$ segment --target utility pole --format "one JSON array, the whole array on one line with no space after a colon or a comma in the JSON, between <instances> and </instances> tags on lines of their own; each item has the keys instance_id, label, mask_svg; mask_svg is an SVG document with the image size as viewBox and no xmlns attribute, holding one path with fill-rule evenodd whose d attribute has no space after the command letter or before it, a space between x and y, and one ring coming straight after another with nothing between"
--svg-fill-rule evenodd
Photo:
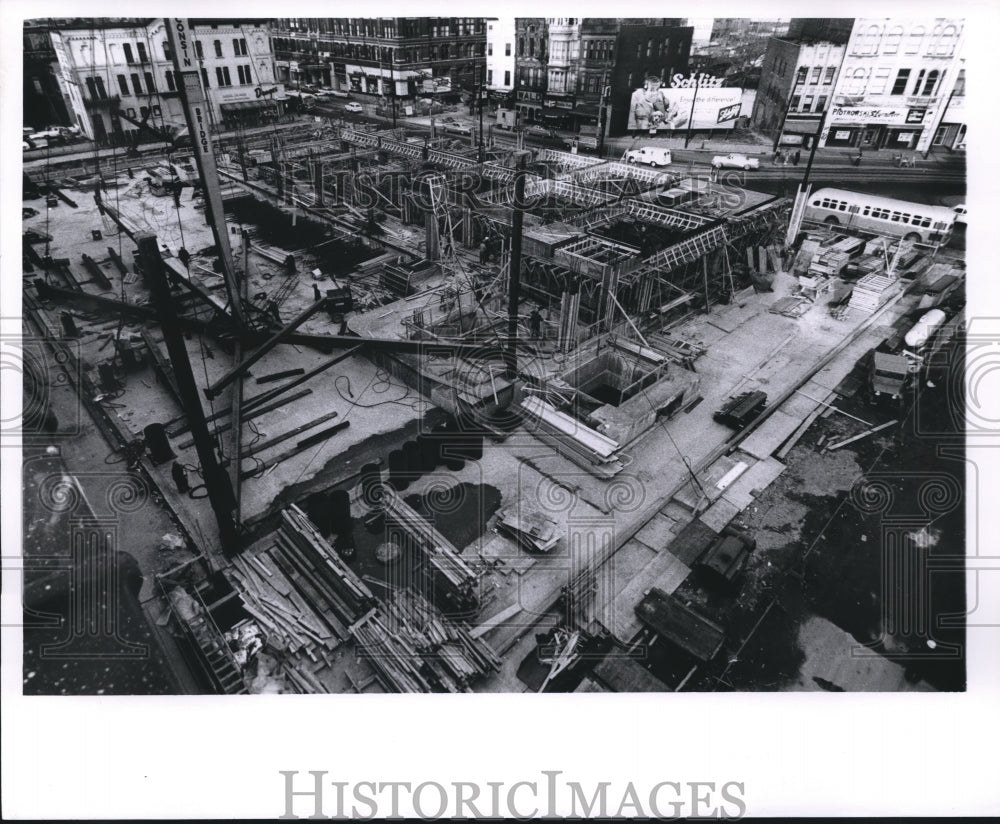
<instances>
[{"instance_id":1,"label":"utility pole","mask_svg":"<svg viewBox=\"0 0 1000 824\"><path fill-rule=\"evenodd\" d=\"M517 376L517 357L516 350L518 330L519 288L522 242L523 220L527 151L520 151L516 158L515 192L512 213L511 236L511 247L509 263L508 314L508 339L505 357L508 377L512 379Z\"/></svg>"},{"instance_id":2,"label":"utility pole","mask_svg":"<svg viewBox=\"0 0 1000 824\"><path fill-rule=\"evenodd\" d=\"M773 144L772 151L777 152L780 140L794 96L795 96L796 85L793 80L793 85L789 95L779 128L777 129Z\"/></svg>"},{"instance_id":3,"label":"utility pole","mask_svg":"<svg viewBox=\"0 0 1000 824\"><path fill-rule=\"evenodd\" d=\"M819 122L819 127L813 136L813 140L804 175L799 187L800 191L804 191L807 186L813 162L827 112L824 110Z\"/></svg>"},{"instance_id":4,"label":"utility pole","mask_svg":"<svg viewBox=\"0 0 1000 824\"><path fill-rule=\"evenodd\" d=\"M700 71L696 76L696 83L689 117L687 127L686 137L684 147L687 148L691 139L695 108L696 101L700 84Z\"/></svg>"},{"instance_id":5,"label":"utility pole","mask_svg":"<svg viewBox=\"0 0 1000 824\"><path fill-rule=\"evenodd\" d=\"M602 75L601 86L601 94L599 104L597 128L598 150L598 155L603 157L604 148L607 129L606 114L606 101L611 89L607 84L608 70L609 69L605 68Z\"/></svg>"}]
</instances>

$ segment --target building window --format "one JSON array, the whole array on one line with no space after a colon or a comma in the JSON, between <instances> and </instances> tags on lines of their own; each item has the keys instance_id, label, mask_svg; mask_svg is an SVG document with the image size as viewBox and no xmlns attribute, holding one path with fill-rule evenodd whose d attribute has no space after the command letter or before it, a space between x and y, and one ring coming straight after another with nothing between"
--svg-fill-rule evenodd
<instances>
[{"instance_id":1,"label":"building window","mask_svg":"<svg viewBox=\"0 0 1000 824\"><path fill-rule=\"evenodd\" d=\"M876 25L871 25L865 32L860 39L858 45L858 49L861 54L876 54L878 47L878 43L880 35L880 27Z\"/></svg>"},{"instance_id":2,"label":"building window","mask_svg":"<svg viewBox=\"0 0 1000 824\"><path fill-rule=\"evenodd\" d=\"M883 53L887 55L894 55L898 53L903 35L903 26L895 26L887 32Z\"/></svg>"},{"instance_id":3,"label":"building window","mask_svg":"<svg viewBox=\"0 0 1000 824\"><path fill-rule=\"evenodd\" d=\"M811 84L819 84L820 80L822 69L821 67L813 67L812 71Z\"/></svg>"},{"instance_id":4,"label":"building window","mask_svg":"<svg viewBox=\"0 0 1000 824\"><path fill-rule=\"evenodd\" d=\"M162 117L160 106L154 105L151 110L154 117Z\"/></svg>"},{"instance_id":5,"label":"building window","mask_svg":"<svg viewBox=\"0 0 1000 824\"><path fill-rule=\"evenodd\" d=\"M885 93L891 71L889 68L880 68L875 71L872 84L869 89L869 93L873 95L880 95Z\"/></svg>"},{"instance_id":6,"label":"building window","mask_svg":"<svg viewBox=\"0 0 1000 824\"><path fill-rule=\"evenodd\" d=\"M511 43L506 43L505 46L505 56L509 57L510 55L511 57Z\"/></svg>"},{"instance_id":7,"label":"building window","mask_svg":"<svg viewBox=\"0 0 1000 824\"><path fill-rule=\"evenodd\" d=\"M798 67L795 83L796 85L803 84L806 82L809 69L808 67Z\"/></svg>"},{"instance_id":8,"label":"building window","mask_svg":"<svg viewBox=\"0 0 1000 824\"><path fill-rule=\"evenodd\" d=\"M827 104L828 96L819 96L816 108L816 112L820 113L825 112Z\"/></svg>"},{"instance_id":9,"label":"building window","mask_svg":"<svg viewBox=\"0 0 1000 824\"><path fill-rule=\"evenodd\" d=\"M207 70L204 66L200 69L202 80L203 86L206 90L210 88L209 78Z\"/></svg>"},{"instance_id":10,"label":"building window","mask_svg":"<svg viewBox=\"0 0 1000 824\"><path fill-rule=\"evenodd\" d=\"M244 38L233 38L233 48L235 56L246 56L248 53L246 41Z\"/></svg>"},{"instance_id":11,"label":"building window","mask_svg":"<svg viewBox=\"0 0 1000 824\"><path fill-rule=\"evenodd\" d=\"M793 95L791 99L790 106L791 110L798 111L800 105L801 99L801 95Z\"/></svg>"},{"instance_id":12,"label":"building window","mask_svg":"<svg viewBox=\"0 0 1000 824\"><path fill-rule=\"evenodd\" d=\"M219 58L223 57L222 45L220 40L214 40L213 43L215 55L216 58Z\"/></svg>"},{"instance_id":13,"label":"building window","mask_svg":"<svg viewBox=\"0 0 1000 824\"><path fill-rule=\"evenodd\" d=\"M893 95L904 95L909 79L911 69L900 69L898 72L890 94Z\"/></svg>"},{"instance_id":14,"label":"building window","mask_svg":"<svg viewBox=\"0 0 1000 824\"><path fill-rule=\"evenodd\" d=\"M170 50L168 41L164 40L162 43L162 49L164 56L165 60L172 60L172 54Z\"/></svg>"},{"instance_id":15,"label":"building window","mask_svg":"<svg viewBox=\"0 0 1000 824\"><path fill-rule=\"evenodd\" d=\"M814 96L810 95L805 96L802 111L807 112L811 112L814 101Z\"/></svg>"},{"instance_id":16,"label":"building window","mask_svg":"<svg viewBox=\"0 0 1000 824\"><path fill-rule=\"evenodd\" d=\"M221 67L216 67L217 86L222 87L227 87L232 85L230 75L229 68L225 66Z\"/></svg>"},{"instance_id":17,"label":"building window","mask_svg":"<svg viewBox=\"0 0 1000 824\"><path fill-rule=\"evenodd\" d=\"M923 26L917 26L911 30L908 38L905 53L908 54L915 54L919 53L920 47L926 31Z\"/></svg>"},{"instance_id":18,"label":"building window","mask_svg":"<svg viewBox=\"0 0 1000 824\"><path fill-rule=\"evenodd\" d=\"M508 88L511 84L511 73L509 70L505 70L504 75L504 86Z\"/></svg>"},{"instance_id":19,"label":"building window","mask_svg":"<svg viewBox=\"0 0 1000 824\"><path fill-rule=\"evenodd\" d=\"M492 86L493 82L493 70L488 68L487 73L487 84Z\"/></svg>"},{"instance_id":20,"label":"building window","mask_svg":"<svg viewBox=\"0 0 1000 824\"><path fill-rule=\"evenodd\" d=\"M487 47L487 55L489 56L493 56L493 44L488 42Z\"/></svg>"},{"instance_id":21,"label":"building window","mask_svg":"<svg viewBox=\"0 0 1000 824\"><path fill-rule=\"evenodd\" d=\"M237 68L240 85L249 85L252 83L251 72L251 67L248 65L238 65Z\"/></svg>"},{"instance_id":22,"label":"building window","mask_svg":"<svg viewBox=\"0 0 1000 824\"><path fill-rule=\"evenodd\" d=\"M956 26L952 25L948 25L944 29L937 37L929 52L938 56L950 56L954 54L958 33Z\"/></svg>"},{"instance_id":23,"label":"building window","mask_svg":"<svg viewBox=\"0 0 1000 824\"><path fill-rule=\"evenodd\" d=\"M196 40L194 44L196 56L199 60L204 59L203 44L200 40Z\"/></svg>"},{"instance_id":24,"label":"building window","mask_svg":"<svg viewBox=\"0 0 1000 824\"><path fill-rule=\"evenodd\" d=\"M131 44L126 43L122 46L125 59L127 64L132 64L135 62L132 51Z\"/></svg>"},{"instance_id":25,"label":"building window","mask_svg":"<svg viewBox=\"0 0 1000 824\"><path fill-rule=\"evenodd\" d=\"M166 70L165 75L166 84L169 91L176 91L176 84L173 70Z\"/></svg>"},{"instance_id":26,"label":"building window","mask_svg":"<svg viewBox=\"0 0 1000 824\"><path fill-rule=\"evenodd\" d=\"M131 76L132 85L136 96L140 96L143 92L140 80L139 75L135 73L132 73Z\"/></svg>"},{"instance_id":27,"label":"building window","mask_svg":"<svg viewBox=\"0 0 1000 824\"><path fill-rule=\"evenodd\" d=\"M825 85L829 85L833 82L835 75L836 71L836 67L826 67L823 83Z\"/></svg>"},{"instance_id":28,"label":"building window","mask_svg":"<svg viewBox=\"0 0 1000 824\"><path fill-rule=\"evenodd\" d=\"M150 72L145 72L144 75L147 91L150 94L156 94L156 88L153 74Z\"/></svg>"},{"instance_id":29,"label":"building window","mask_svg":"<svg viewBox=\"0 0 1000 824\"><path fill-rule=\"evenodd\" d=\"M919 93L926 96L935 94L940 74L938 70L931 70L927 75L927 77L923 87L923 91Z\"/></svg>"},{"instance_id":30,"label":"building window","mask_svg":"<svg viewBox=\"0 0 1000 824\"><path fill-rule=\"evenodd\" d=\"M120 91L123 96L129 96L129 91L127 83L127 78L123 75L117 75L117 80L119 85Z\"/></svg>"},{"instance_id":31,"label":"building window","mask_svg":"<svg viewBox=\"0 0 1000 824\"><path fill-rule=\"evenodd\" d=\"M854 71L846 90L847 94L855 96L864 94L866 83L866 72L864 68L859 68Z\"/></svg>"},{"instance_id":32,"label":"building window","mask_svg":"<svg viewBox=\"0 0 1000 824\"><path fill-rule=\"evenodd\" d=\"M141 43L137 43L137 49L139 61L141 63L147 63L148 59L145 47L145 44Z\"/></svg>"}]
</instances>

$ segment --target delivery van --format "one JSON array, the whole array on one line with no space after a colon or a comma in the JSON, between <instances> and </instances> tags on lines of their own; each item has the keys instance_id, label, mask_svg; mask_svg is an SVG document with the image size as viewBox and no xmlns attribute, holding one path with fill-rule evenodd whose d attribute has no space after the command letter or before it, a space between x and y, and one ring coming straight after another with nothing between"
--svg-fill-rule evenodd
<instances>
[{"instance_id":1,"label":"delivery van","mask_svg":"<svg viewBox=\"0 0 1000 824\"><path fill-rule=\"evenodd\" d=\"M653 167L670 165L672 162L672 158L670 149L657 147L643 147L638 149L634 149L626 152L623 157L624 161L630 163L641 163Z\"/></svg>"}]
</instances>

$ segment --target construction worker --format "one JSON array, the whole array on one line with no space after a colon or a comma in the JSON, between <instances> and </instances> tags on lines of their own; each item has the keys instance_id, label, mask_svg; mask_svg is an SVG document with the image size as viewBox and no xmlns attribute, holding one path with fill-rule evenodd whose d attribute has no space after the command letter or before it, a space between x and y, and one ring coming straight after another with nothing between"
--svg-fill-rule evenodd
<instances>
[{"instance_id":1,"label":"construction worker","mask_svg":"<svg viewBox=\"0 0 1000 824\"><path fill-rule=\"evenodd\" d=\"M536 306L529 316L529 321L531 332L532 339L539 340L542 338L542 317Z\"/></svg>"},{"instance_id":2,"label":"construction worker","mask_svg":"<svg viewBox=\"0 0 1000 824\"><path fill-rule=\"evenodd\" d=\"M314 283L312 286L314 294L314 300L317 302L321 300L322 298L321 290L319 289L318 285Z\"/></svg>"},{"instance_id":3,"label":"construction worker","mask_svg":"<svg viewBox=\"0 0 1000 824\"><path fill-rule=\"evenodd\" d=\"M189 264L191 257L190 253L182 246L178 253L178 257L181 262L185 267L185 268L189 268Z\"/></svg>"},{"instance_id":4,"label":"construction worker","mask_svg":"<svg viewBox=\"0 0 1000 824\"><path fill-rule=\"evenodd\" d=\"M488 248L487 243L485 240L480 244L479 251L479 259L480 265L485 265L488 259Z\"/></svg>"}]
</instances>

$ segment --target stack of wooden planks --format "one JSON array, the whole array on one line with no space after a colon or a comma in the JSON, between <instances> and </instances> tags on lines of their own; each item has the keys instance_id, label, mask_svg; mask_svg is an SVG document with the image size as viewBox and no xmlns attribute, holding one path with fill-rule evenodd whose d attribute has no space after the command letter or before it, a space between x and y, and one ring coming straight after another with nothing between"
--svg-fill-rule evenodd
<instances>
[{"instance_id":1,"label":"stack of wooden planks","mask_svg":"<svg viewBox=\"0 0 1000 824\"><path fill-rule=\"evenodd\" d=\"M433 572L431 576L432 583L442 591L456 607L463 609L478 607L478 575L460 555L457 548L423 517L396 495L386 495L382 505L387 519L411 537L427 565Z\"/></svg>"},{"instance_id":2,"label":"stack of wooden planks","mask_svg":"<svg viewBox=\"0 0 1000 824\"><path fill-rule=\"evenodd\" d=\"M266 635L266 645L285 659L286 667L296 670L288 679L303 692L320 691L310 666L320 669L332 663L330 653L351 637L350 625L377 603L368 588L334 551L297 507L293 506L281 513L282 523L273 536L274 543L255 553L246 553L233 559L229 572L246 610Z\"/></svg>"},{"instance_id":3,"label":"stack of wooden planks","mask_svg":"<svg viewBox=\"0 0 1000 824\"><path fill-rule=\"evenodd\" d=\"M398 590L379 609L368 614L351 628L361 653L369 660L387 690L397 692L469 692L473 682L500 668L501 660L485 641L472 637L467 626L450 620L420 594L410 590Z\"/></svg>"},{"instance_id":4,"label":"stack of wooden planks","mask_svg":"<svg viewBox=\"0 0 1000 824\"><path fill-rule=\"evenodd\" d=\"M851 296L849 305L851 309L857 309L867 314L872 314L888 299L899 283L894 279L884 275L872 274L862 278L856 283Z\"/></svg>"}]
</instances>

